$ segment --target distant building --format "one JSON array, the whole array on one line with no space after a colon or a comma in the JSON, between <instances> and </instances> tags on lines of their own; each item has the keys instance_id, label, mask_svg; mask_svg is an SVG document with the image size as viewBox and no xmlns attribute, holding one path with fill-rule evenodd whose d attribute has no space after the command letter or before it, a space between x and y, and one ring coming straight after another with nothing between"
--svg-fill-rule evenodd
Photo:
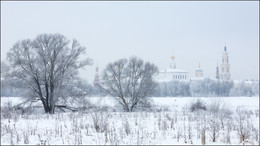
<instances>
[{"instance_id":1,"label":"distant building","mask_svg":"<svg viewBox=\"0 0 260 146\"><path fill-rule=\"evenodd\" d=\"M197 69L195 70L195 74L196 78L203 78L203 71L200 67L200 62L199 65Z\"/></svg>"},{"instance_id":2,"label":"distant building","mask_svg":"<svg viewBox=\"0 0 260 146\"><path fill-rule=\"evenodd\" d=\"M221 69L220 72L219 78L223 80L230 80L231 78L230 69L229 58L228 53L225 45L222 57L222 63L220 69Z\"/></svg>"},{"instance_id":3,"label":"distant building","mask_svg":"<svg viewBox=\"0 0 260 146\"><path fill-rule=\"evenodd\" d=\"M186 71L179 69L176 68L175 57L176 56L171 56L171 59L170 68L163 70L160 71L157 77L157 81L160 82L168 82L176 80L177 81L187 81L191 80L189 78L189 73Z\"/></svg>"},{"instance_id":4,"label":"distant building","mask_svg":"<svg viewBox=\"0 0 260 146\"><path fill-rule=\"evenodd\" d=\"M216 79L219 79L219 67L217 63L216 72Z\"/></svg>"},{"instance_id":5,"label":"distant building","mask_svg":"<svg viewBox=\"0 0 260 146\"><path fill-rule=\"evenodd\" d=\"M176 56L171 56L171 59L170 68L162 70L159 73L157 77L156 75L156 80L159 82L167 82L176 80L177 81L190 81L203 80L204 78L204 72L202 68L200 67L200 63L197 69L195 71L195 79L194 77L192 78L189 77L189 73L186 71L179 69L176 68L175 57ZM230 66L229 61L229 57L226 46L225 45L224 50L222 56L222 60L220 66L217 63L216 72L216 77L213 79L219 80L217 79L224 80L231 80Z\"/></svg>"},{"instance_id":6,"label":"distant building","mask_svg":"<svg viewBox=\"0 0 260 146\"><path fill-rule=\"evenodd\" d=\"M99 71L97 66L96 68L96 72L93 84L94 84L94 87L97 87L98 86L100 82L99 77Z\"/></svg>"}]
</instances>

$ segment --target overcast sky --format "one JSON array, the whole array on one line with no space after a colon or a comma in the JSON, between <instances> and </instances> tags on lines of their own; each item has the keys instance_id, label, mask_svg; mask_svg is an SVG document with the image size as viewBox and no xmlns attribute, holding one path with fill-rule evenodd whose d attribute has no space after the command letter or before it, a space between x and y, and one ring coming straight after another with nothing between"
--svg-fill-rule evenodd
<instances>
[{"instance_id":1,"label":"overcast sky","mask_svg":"<svg viewBox=\"0 0 260 146\"><path fill-rule=\"evenodd\" d=\"M176 56L176 64L177 68L188 71L191 77L195 76L195 71L199 62L204 72L205 77L215 77L217 63L221 64L221 57L226 44L229 55L231 76L232 79L259 79L259 2L163 2L145 2L1 2L1 61L6 60L6 54L16 41L29 38L34 39L38 34L47 33L60 33L71 39L75 38L84 46L87 48L87 53L94 61L93 66L87 68L79 74L91 83L93 82L96 65L102 71L107 63L112 62L121 58L126 58L135 55L158 66L160 70L169 68L171 54Z\"/></svg>"}]
</instances>

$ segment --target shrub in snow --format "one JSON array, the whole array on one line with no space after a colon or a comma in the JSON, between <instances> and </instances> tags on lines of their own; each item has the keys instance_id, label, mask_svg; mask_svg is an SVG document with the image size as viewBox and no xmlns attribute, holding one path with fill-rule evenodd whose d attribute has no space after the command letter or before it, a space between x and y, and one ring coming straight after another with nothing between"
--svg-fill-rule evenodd
<instances>
[{"instance_id":1,"label":"shrub in snow","mask_svg":"<svg viewBox=\"0 0 260 146\"><path fill-rule=\"evenodd\" d=\"M129 135L131 131L130 126L127 120L126 121L123 126L124 126L124 129L127 135Z\"/></svg>"},{"instance_id":2,"label":"shrub in snow","mask_svg":"<svg viewBox=\"0 0 260 146\"><path fill-rule=\"evenodd\" d=\"M236 130L238 130L238 134L240 138L240 143L248 141L248 140L252 134L252 132L251 134L253 128L254 128L251 121L249 121L250 115L249 117L250 113L251 112L249 112L245 109L242 107L238 107L236 110L236 111L238 115L237 119L239 128Z\"/></svg>"},{"instance_id":3,"label":"shrub in snow","mask_svg":"<svg viewBox=\"0 0 260 146\"><path fill-rule=\"evenodd\" d=\"M207 110L205 103L201 100L199 99L197 99L196 102L192 103L190 107L190 109L192 112L200 110Z\"/></svg>"},{"instance_id":4,"label":"shrub in snow","mask_svg":"<svg viewBox=\"0 0 260 146\"><path fill-rule=\"evenodd\" d=\"M1 107L1 118L11 118L12 107L12 103L11 102L7 102L6 104L5 102L5 105Z\"/></svg>"},{"instance_id":5,"label":"shrub in snow","mask_svg":"<svg viewBox=\"0 0 260 146\"><path fill-rule=\"evenodd\" d=\"M103 132L107 130L109 122L108 124L108 122L109 114L105 113L105 114L101 112L102 113L97 113L91 114L91 115L93 122L94 127L97 133L98 132Z\"/></svg>"},{"instance_id":6,"label":"shrub in snow","mask_svg":"<svg viewBox=\"0 0 260 146\"><path fill-rule=\"evenodd\" d=\"M137 105L135 111L154 111L154 108L153 101L148 98L145 100L141 100Z\"/></svg>"}]
</instances>

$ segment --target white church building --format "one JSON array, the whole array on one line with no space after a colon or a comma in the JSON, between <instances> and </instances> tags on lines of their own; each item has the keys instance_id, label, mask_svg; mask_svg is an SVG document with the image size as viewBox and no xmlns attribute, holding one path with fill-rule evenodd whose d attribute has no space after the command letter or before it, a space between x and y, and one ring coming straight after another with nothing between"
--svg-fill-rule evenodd
<instances>
[{"instance_id":1,"label":"white church building","mask_svg":"<svg viewBox=\"0 0 260 146\"><path fill-rule=\"evenodd\" d=\"M181 69L177 69L176 66L175 60L175 56L171 56L171 59L170 68L162 70L161 70L156 78L157 81L160 82L166 82L175 81L173 80L178 81L190 81L189 74L188 72Z\"/></svg>"},{"instance_id":2,"label":"white church building","mask_svg":"<svg viewBox=\"0 0 260 146\"><path fill-rule=\"evenodd\" d=\"M181 69L177 69L176 66L175 60L175 56L171 56L170 59L171 59L170 68L162 70L161 70L157 76L155 76L155 80L158 82L162 82L179 81L188 81L203 80L204 78L204 72L202 68L200 66L200 62L197 69L195 69L195 77L190 77L188 72ZM220 67L217 64L216 71L216 79L225 80L231 80L230 66L229 61L229 57L226 46L225 45L224 50L222 56L222 63Z\"/></svg>"}]
</instances>

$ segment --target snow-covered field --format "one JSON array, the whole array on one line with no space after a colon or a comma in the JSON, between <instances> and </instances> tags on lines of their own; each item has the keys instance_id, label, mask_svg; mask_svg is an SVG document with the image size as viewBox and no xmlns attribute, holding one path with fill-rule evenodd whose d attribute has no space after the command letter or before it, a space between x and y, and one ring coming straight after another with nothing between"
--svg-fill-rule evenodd
<instances>
[{"instance_id":1,"label":"snow-covered field","mask_svg":"<svg viewBox=\"0 0 260 146\"><path fill-rule=\"evenodd\" d=\"M192 144L199 145L203 143L205 137L205 144L223 144L242 145L243 143L259 145L259 97L217 97L213 98L201 97L199 98L208 106L206 111L191 112L189 109L191 103L195 102L197 98L193 97L153 97L152 100L156 110L152 112L135 112L129 113L116 110L108 110L108 112L95 112L95 110L78 112L57 113L52 115L42 113L22 114L17 114L13 113L6 117L1 115L1 145L10 144L16 145L19 144L30 144L35 145L42 144L57 144L55 145L66 144L74 145L83 144L90 144L101 145L110 144L114 145L119 144L130 144L128 145L144 144L148 145L161 144L177 145L184 144L188 145ZM110 97L88 97L92 104L110 109L115 109L115 105L114 100ZM16 97L9 98L1 97L1 110L9 103L15 105L21 103L23 99ZM220 103L219 109L215 110L211 107ZM244 141L241 142L241 136L244 136Z\"/></svg>"}]
</instances>

